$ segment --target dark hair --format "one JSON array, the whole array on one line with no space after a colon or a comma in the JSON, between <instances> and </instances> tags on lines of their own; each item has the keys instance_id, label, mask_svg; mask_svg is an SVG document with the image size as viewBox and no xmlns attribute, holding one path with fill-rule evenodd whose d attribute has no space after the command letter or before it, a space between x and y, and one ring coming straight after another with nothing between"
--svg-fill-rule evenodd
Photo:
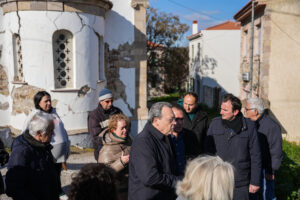
<instances>
[{"instance_id":1,"label":"dark hair","mask_svg":"<svg viewBox=\"0 0 300 200\"><path fill-rule=\"evenodd\" d=\"M40 109L41 110L40 106L39 105L40 102L44 96L48 96L51 97L49 93L45 91L40 91L36 93L34 97L34 104L36 109Z\"/></svg>"},{"instance_id":2,"label":"dark hair","mask_svg":"<svg viewBox=\"0 0 300 200\"><path fill-rule=\"evenodd\" d=\"M198 101L198 95L196 93L192 92L187 92L184 96L184 98L189 95L193 96L195 99L195 103L199 102Z\"/></svg>"},{"instance_id":3,"label":"dark hair","mask_svg":"<svg viewBox=\"0 0 300 200\"><path fill-rule=\"evenodd\" d=\"M175 109L179 110L183 111L183 108L179 105L174 103L173 105L172 103L172 108L177 108Z\"/></svg>"},{"instance_id":4,"label":"dark hair","mask_svg":"<svg viewBox=\"0 0 300 200\"><path fill-rule=\"evenodd\" d=\"M116 174L114 170L106 165L101 163L91 163L82 167L79 173L73 178L68 192L68 196L69 200L97 200L101 199L110 200L117 200L118 198L117 190L116 185Z\"/></svg>"},{"instance_id":5,"label":"dark hair","mask_svg":"<svg viewBox=\"0 0 300 200\"><path fill-rule=\"evenodd\" d=\"M233 94L229 93L230 94L225 94L222 98L222 103L225 102L229 101L231 102L233 111L237 110L240 111L242 106L240 99L234 96Z\"/></svg>"}]
</instances>

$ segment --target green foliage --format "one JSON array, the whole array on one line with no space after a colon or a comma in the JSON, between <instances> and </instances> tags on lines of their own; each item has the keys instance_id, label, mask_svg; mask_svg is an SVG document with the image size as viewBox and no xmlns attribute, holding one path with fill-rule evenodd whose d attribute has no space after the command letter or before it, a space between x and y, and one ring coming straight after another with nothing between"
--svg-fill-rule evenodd
<instances>
[{"instance_id":1,"label":"green foliage","mask_svg":"<svg viewBox=\"0 0 300 200\"><path fill-rule=\"evenodd\" d=\"M300 145L283 140L283 157L282 164L280 169L276 174L276 194L279 200L300 200Z\"/></svg>"},{"instance_id":2,"label":"green foliage","mask_svg":"<svg viewBox=\"0 0 300 200\"><path fill-rule=\"evenodd\" d=\"M170 94L166 95L168 96L155 97L149 100L149 101L154 103L157 102L163 101L165 102L169 102L171 103L178 100L180 97L180 93L178 92Z\"/></svg>"},{"instance_id":3,"label":"green foliage","mask_svg":"<svg viewBox=\"0 0 300 200\"><path fill-rule=\"evenodd\" d=\"M186 48L176 47L176 43L182 38L184 34L189 28L186 24L180 22L179 17L170 13L161 12L153 8L149 8L147 11L146 23L147 49L147 82L151 84L152 87L156 87L156 83L163 82L165 87L165 92L170 92L173 90L180 90L182 85L186 81L188 73L188 49Z\"/></svg>"}]
</instances>

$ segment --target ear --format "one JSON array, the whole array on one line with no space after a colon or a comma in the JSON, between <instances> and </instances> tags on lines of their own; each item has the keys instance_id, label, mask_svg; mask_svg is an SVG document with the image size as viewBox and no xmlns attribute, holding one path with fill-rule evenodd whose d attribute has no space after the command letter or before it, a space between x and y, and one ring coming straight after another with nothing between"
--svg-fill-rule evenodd
<instances>
[{"instance_id":1,"label":"ear","mask_svg":"<svg viewBox=\"0 0 300 200\"><path fill-rule=\"evenodd\" d=\"M241 111L237 110L234 110L233 112L234 116L238 116L236 115Z\"/></svg>"}]
</instances>

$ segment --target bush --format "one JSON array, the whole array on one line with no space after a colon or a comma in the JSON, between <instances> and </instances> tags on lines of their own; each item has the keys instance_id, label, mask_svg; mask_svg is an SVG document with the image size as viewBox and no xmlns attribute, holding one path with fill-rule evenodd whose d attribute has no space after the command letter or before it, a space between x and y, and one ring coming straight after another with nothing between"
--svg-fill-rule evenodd
<instances>
[{"instance_id":1,"label":"bush","mask_svg":"<svg viewBox=\"0 0 300 200\"><path fill-rule=\"evenodd\" d=\"M300 200L300 146L295 143L289 142L285 140L283 140L283 157L281 166L280 170L276 173L276 185L275 183L276 191L276 195L278 199L283 200Z\"/></svg>"},{"instance_id":2,"label":"bush","mask_svg":"<svg viewBox=\"0 0 300 200\"><path fill-rule=\"evenodd\" d=\"M173 93L166 95L168 96L154 97L149 100L149 102L153 102L152 103L164 101L165 102L171 102L169 103L176 101L180 98L180 96L179 92L175 92L177 93Z\"/></svg>"}]
</instances>

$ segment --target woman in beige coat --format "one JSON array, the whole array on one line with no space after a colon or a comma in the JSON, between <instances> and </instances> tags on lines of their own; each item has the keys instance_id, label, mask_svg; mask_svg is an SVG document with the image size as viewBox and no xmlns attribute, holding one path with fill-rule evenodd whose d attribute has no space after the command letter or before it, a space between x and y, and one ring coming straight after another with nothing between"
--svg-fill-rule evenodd
<instances>
[{"instance_id":1,"label":"woman in beige coat","mask_svg":"<svg viewBox=\"0 0 300 200\"><path fill-rule=\"evenodd\" d=\"M128 181L128 167L127 167L129 160L129 156L130 148L132 141L128 133L129 127L130 125L129 118L122 114L117 114L110 117L108 124L108 128L101 132L99 136L102 140L103 146L99 153L98 162L101 163L107 164L117 172L117 178L119 182L120 199L127 199Z\"/></svg>"}]
</instances>

